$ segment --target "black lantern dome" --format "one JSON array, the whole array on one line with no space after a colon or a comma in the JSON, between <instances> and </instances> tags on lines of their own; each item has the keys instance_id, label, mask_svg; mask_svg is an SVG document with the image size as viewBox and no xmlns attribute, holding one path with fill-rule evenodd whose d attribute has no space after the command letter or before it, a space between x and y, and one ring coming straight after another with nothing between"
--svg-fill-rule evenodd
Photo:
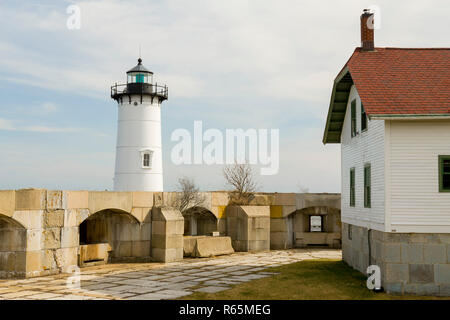
<instances>
[{"instance_id":1,"label":"black lantern dome","mask_svg":"<svg viewBox=\"0 0 450 320\"><path fill-rule=\"evenodd\" d=\"M117 101L122 100L124 95L128 96L129 101L131 101L131 95L140 95L142 104L143 96L150 95L152 100L156 97L161 101L168 99L168 90L167 86L163 86L155 84L153 84L153 72L149 71L142 63L142 59L140 57L138 60L138 64L127 72L127 84L117 84L111 87L111 97Z\"/></svg>"}]
</instances>

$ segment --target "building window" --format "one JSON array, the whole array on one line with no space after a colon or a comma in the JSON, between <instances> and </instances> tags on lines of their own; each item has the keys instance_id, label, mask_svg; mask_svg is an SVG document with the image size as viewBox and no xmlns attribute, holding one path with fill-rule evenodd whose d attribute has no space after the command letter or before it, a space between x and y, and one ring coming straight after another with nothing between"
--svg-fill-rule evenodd
<instances>
[{"instance_id":1,"label":"building window","mask_svg":"<svg viewBox=\"0 0 450 320\"><path fill-rule=\"evenodd\" d=\"M356 100L353 100L351 103L351 137L352 137L356 136L357 132L356 119Z\"/></svg>"},{"instance_id":2,"label":"building window","mask_svg":"<svg viewBox=\"0 0 450 320\"><path fill-rule=\"evenodd\" d=\"M366 208L370 208L371 206L371 168L370 164L366 164L364 168L364 207Z\"/></svg>"},{"instance_id":3,"label":"building window","mask_svg":"<svg viewBox=\"0 0 450 320\"><path fill-rule=\"evenodd\" d=\"M349 224L348 227L348 235L347 233L348 237L348 240L352 240L352 225Z\"/></svg>"},{"instance_id":4,"label":"building window","mask_svg":"<svg viewBox=\"0 0 450 320\"><path fill-rule=\"evenodd\" d=\"M310 216L310 232L322 232L323 230L323 217L319 215L315 215L317 216Z\"/></svg>"},{"instance_id":5,"label":"building window","mask_svg":"<svg viewBox=\"0 0 450 320\"><path fill-rule=\"evenodd\" d=\"M149 150L143 150L142 152L141 150L142 160L142 168L151 168L152 166L152 159L153 151Z\"/></svg>"},{"instance_id":6,"label":"building window","mask_svg":"<svg viewBox=\"0 0 450 320\"><path fill-rule=\"evenodd\" d=\"M367 115L364 108L363 104L361 102L361 131L365 131L367 130L368 122Z\"/></svg>"},{"instance_id":7,"label":"building window","mask_svg":"<svg viewBox=\"0 0 450 320\"><path fill-rule=\"evenodd\" d=\"M353 207L355 206L355 168L351 168L350 171L350 206Z\"/></svg>"},{"instance_id":8,"label":"building window","mask_svg":"<svg viewBox=\"0 0 450 320\"><path fill-rule=\"evenodd\" d=\"M441 155L437 158L439 158L439 192L450 192L450 155Z\"/></svg>"}]
</instances>

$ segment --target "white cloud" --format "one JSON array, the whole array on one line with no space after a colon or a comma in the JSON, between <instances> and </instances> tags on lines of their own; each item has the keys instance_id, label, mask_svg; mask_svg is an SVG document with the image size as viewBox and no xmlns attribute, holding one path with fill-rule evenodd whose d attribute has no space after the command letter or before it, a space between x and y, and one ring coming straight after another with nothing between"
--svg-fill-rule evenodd
<instances>
[{"instance_id":1,"label":"white cloud","mask_svg":"<svg viewBox=\"0 0 450 320\"><path fill-rule=\"evenodd\" d=\"M21 131L25 132L48 133L63 133L78 132L84 130L81 128L59 127L54 127L38 125L24 125L26 126L17 125L16 121L14 121L7 119L0 118L0 130L9 131Z\"/></svg>"}]
</instances>

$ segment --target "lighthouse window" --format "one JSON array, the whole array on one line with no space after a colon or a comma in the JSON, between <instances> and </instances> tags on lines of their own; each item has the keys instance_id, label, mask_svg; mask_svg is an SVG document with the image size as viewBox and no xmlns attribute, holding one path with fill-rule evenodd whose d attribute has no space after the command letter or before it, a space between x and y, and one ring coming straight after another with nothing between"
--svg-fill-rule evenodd
<instances>
[{"instance_id":1,"label":"lighthouse window","mask_svg":"<svg viewBox=\"0 0 450 320\"><path fill-rule=\"evenodd\" d=\"M145 168L151 168L152 164L152 156L153 152L149 150L148 151L144 151L142 154L142 167Z\"/></svg>"},{"instance_id":2,"label":"lighthouse window","mask_svg":"<svg viewBox=\"0 0 450 320\"><path fill-rule=\"evenodd\" d=\"M136 77L136 83L144 83L144 74L137 74Z\"/></svg>"}]
</instances>

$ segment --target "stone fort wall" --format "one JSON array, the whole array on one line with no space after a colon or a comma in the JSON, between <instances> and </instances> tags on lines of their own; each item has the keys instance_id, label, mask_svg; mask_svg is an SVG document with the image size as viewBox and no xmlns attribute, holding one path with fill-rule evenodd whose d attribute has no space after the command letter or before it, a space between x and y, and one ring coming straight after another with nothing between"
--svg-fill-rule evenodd
<instances>
[{"instance_id":1,"label":"stone fort wall","mask_svg":"<svg viewBox=\"0 0 450 320\"><path fill-rule=\"evenodd\" d=\"M183 258L183 235L185 231L184 217L179 211L171 207L177 192L152 193L148 192L69 191L34 189L0 191L0 277L31 277L66 272L69 267L119 261L175 261ZM216 228L220 235L230 236L236 251L253 251L307 246L309 243L340 247L340 194L298 194L258 193L248 206L228 207L228 192L205 192L204 208L215 220ZM311 214L323 216L324 228L321 234L309 232L308 218Z\"/></svg>"}]
</instances>

